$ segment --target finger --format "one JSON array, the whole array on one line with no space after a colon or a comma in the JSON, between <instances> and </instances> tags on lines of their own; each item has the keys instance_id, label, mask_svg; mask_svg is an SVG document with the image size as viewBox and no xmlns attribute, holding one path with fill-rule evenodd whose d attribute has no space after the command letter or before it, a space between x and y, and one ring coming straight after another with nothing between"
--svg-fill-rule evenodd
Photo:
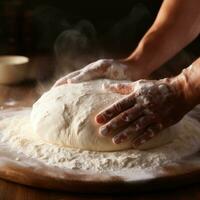
<instances>
[{"instance_id":1,"label":"finger","mask_svg":"<svg viewBox=\"0 0 200 200\"><path fill-rule=\"evenodd\" d=\"M89 70L85 72L82 72L76 76L73 76L75 77L69 79L69 82L72 83L77 83L85 81L93 80L99 78L103 78L103 75L101 73L97 73L91 70Z\"/></svg>"},{"instance_id":2,"label":"finger","mask_svg":"<svg viewBox=\"0 0 200 200\"><path fill-rule=\"evenodd\" d=\"M132 139L131 140L136 137L138 136L136 135L143 133L145 130L147 126L150 126L148 125L153 123L151 122L155 119L151 116L143 116L141 117L137 120L127 128L126 129L115 136L113 137L113 141L115 144L119 144L128 140L128 139Z\"/></svg>"},{"instance_id":3,"label":"finger","mask_svg":"<svg viewBox=\"0 0 200 200\"><path fill-rule=\"evenodd\" d=\"M66 77L66 79L70 79L78 75L79 73L80 75L81 70L76 70L78 71L75 71L71 73L70 73L64 77Z\"/></svg>"},{"instance_id":4,"label":"finger","mask_svg":"<svg viewBox=\"0 0 200 200\"><path fill-rule=\"evenodd\" d=\"M142 115L143 111L142 113L142 106L137 104L136 105L128 109L111 120L106 124L100 128L99 133L104 136L115 131L124 126L128 126L129 125L131 121L135 120L137 118Z\"/></svg>"},{"instance_id":5,"label":"finger","mask_svg":"<svg viewBox=\"0 0 200 200\"><path fill-rule=\"evenodd\" d=\"M69 79L69 82L72 83L77 83L85 81L92 80L93 78L93 77L90 72L86 73L82 73L84 72L81 73L74 77Z\"/></svg>"},{"instance_id":6,"label":"finger","mask_svg":"<svg viewBox=\"0 0 200 200\"><path fill-rule=\"evenodd\" d=\"M135 98L133 94L130 95L126 97L125 97L113 104L109 107L98 114L97 114L96 118L96 122L100 124L104 124L111 120L113 118L118 115L122 112L128 109L133 106L134 106L135 102L136 102Z\"/></svg>"},{"instance_id":7,"label":"finger","mask_svg":"<svg viewBox=\"0 0 200 200\"><path fill-rule=\"evenodd\" d=\"M149 126L142 135L139 136L133 140L133 147L136 148L141 145L144 144L157 135L158 135L158 134L163 128L162 124L154 124L150 126Z\"/></svg>"},{"instance_id":8,"label":"finger","mask_svg":"<svg viewBox=\"0 0 200 200\"><path fill-rule=\"evenodd\" d=\"M54 85L51 87L53 88L63 84L66 84L67 83L67 79L65 79L65 77L62 78L56 81Z\"/></svg>"},{"instance_id":9,"label":"finger","mask_svg":"<svg viewBox=\"0 0 200 200\"><path fill-rule=\"evenodd\" d=\"M100 60L94 63L91 63L91 64L82 69L81 73L76 76L72 77L74 78L69 79L70 83L76 83L86 81L93 80L99 78L105 78L106 76L106 72L110 64L110 62L104 62Z\"/></svg>"},{"instance_id":10,"label":"finger","mask_svg":"<svg viewBox=\"0 0 200 200\"><path fill-rule=\"evenodd\" d=\"M80 72L80 70L73 72L67 75L66 76L61 78L57 81L55 83L53 86L53 88L60 85L65 84L69 83L68 82L68 79L79 74Z\"/></svg>"},{"instance_id":11,"label":"finger","mask_svg":"<svg viewBox=\"0 0 200 200\"><path fill-rule=\"evenodd\" d=\"M126 94L130 94L132 91L132 84L130 83L123 83L109 84L105 84L107 83L103 84L103 89L106 90L111 91L115 93Z\"/></svg>"}]
</instances>

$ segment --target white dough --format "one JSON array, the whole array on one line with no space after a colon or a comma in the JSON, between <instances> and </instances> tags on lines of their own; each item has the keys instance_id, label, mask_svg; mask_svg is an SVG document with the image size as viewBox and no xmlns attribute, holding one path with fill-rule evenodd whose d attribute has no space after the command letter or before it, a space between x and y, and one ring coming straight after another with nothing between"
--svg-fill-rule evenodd
<instances>
[{"instance_id":1,"label":"white dough","mask_svg":"<svg viewBox=\"0 0 200 200\"><path fill-rule=\"evenodd\" d=\"M43 140L49 143L57 144L59 145L87 150L102 151L113 151L133 148L132 147L130 142L118 145L113 144L111 138L103 137L98 134L99 125L95 121L95 115L99 112L118 100L126 96L106 91L102 89L102 83L116 82L118 81L102 80L93 81L75 84L67 84L56 87L45 93L33 106L31 117L31 121L34 134L37 134ZM175 134L174 133L179 126L178 124L164 131L149 142L139 147L142 149L147 149L165 144L170 141ZM133 137L137 135L134 132Z\"/></svg>"}]
</instances>

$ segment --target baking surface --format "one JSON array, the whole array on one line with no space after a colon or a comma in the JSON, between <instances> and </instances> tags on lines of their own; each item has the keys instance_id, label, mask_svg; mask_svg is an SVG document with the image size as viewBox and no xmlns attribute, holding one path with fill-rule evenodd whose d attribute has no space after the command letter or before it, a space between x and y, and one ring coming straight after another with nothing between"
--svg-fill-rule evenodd
<instances>
[{"instance_id":1,"label":"baking surface","mask_svg":"<svg viewBox=\"0 0 200 200\"><path fill-rule=\"evenodd\" d=\"M116 192L120 193L125 192L135 192L147 190L177 186L198 182L198 178L200 174L200 160L198 154L173 166L169 166L154 172L141 172L131 176L131 181L127 181L127 177L117 176L106 174L102 175L96 174L86 174L82 172L77 173L69 170L61 170L57 168L47 166L35 160L26 158L22 155L17 155L13 152L9 152L9 149L6 149L6 146L1 146L0 157L0 176L5 179L31 186L45 188L51 188L61 190L84 192L112 193ZM3 92L0 100L2 106L7 109L15 109L24 106L30 106L38 95L35 90L29 88L34 88L34 85L26 85L22 86L17 86L12 88L8 87L2 87ZM192 113L192 115L198 118L197 113ZM15 158L20 157L20 162Z\"/></svg>"},{"instance_id":2,"label":"baking surface","mask_svg":"<svg viewBox=\"0 0 200 200\"><path fill-rule=\"evenodd\" d=\"M106 195L88 194L70 193L57 191L43 190L32 188L6 181L2 180L0 180L0 199L3 200L11 200L9 199L16 200L114 200L112 199L121 200L176 200L199 200L200 198L200 194L199 190L200 186L196 184L197 185L192 185L185 187L178 188L171 190L157 191L142 193L141 192L135 193L129 194L131 193L113 195L115 194Z\"/></svg>"},{"instance_id":3,"label":"baking surface","mask_svg":"<svg viewBox=\"0 0 200 200\"><path fill-rule=\"evenodd\" d=\"M151 171L146 173L143 171L130 175L130 177L116 176L108 174L97 174L87 173L79 171L67 170L62 170L58 168L54 167L50 167L36 160L27 158L22 155L9 152L9 149L0 146L1 151L0 154L0 177L10 181L40 188L63 190L72 192L91 193L117 193L139 191L144 191L154 189L166 188L197 182L199 181L196 177L200 175L199 161L194 159L182 161L182 162L174 166L170 166L165 168L158 171ZM16 160L16 157L20 157L20 161Z\"/></svg>"}]
</instances>

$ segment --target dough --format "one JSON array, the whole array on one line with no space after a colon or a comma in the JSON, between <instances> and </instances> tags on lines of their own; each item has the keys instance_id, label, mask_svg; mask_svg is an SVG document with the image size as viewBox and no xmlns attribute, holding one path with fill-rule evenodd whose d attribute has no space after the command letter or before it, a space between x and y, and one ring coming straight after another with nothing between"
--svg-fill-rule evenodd
<instances>
[{"instance_id":1,"label":"dough","mask_svg":"<svg viewBox=\"0 0 200 200\"><path fill-rule=\"evenodd\" d=\"M31 122L34 134L38 134L41 139L47 142L59 145L88 150L101 151L112 151L128 149L132 148L130 142L128 142L118 145L112 143L111 138L103 137L98 134L99 125L95 122L94 118L97 113L121 98L125 97L125 95L118 94L106 91L101 88L103 83L119 82L120 81L100 80L93 81L75 84L67 84L56 87L45 93L41 97L33 106L31 117ZM168 142L172 139L173 134L178 125L177 125L166 130L156 137L144 145L140 146L141 149L146 149L162 145ZM133 133L133 138L137 135Z\"/></svg>"}]
</instances>

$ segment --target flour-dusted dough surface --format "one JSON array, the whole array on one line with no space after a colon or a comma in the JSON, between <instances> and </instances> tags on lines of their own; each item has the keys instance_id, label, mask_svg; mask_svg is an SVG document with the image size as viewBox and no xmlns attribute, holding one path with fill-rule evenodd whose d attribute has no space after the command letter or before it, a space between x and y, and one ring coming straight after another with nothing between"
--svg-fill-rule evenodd
<instances>
[{"instance_id":1,"label":"flour-dusted dough surface","mask_svg":"<svg viewBox=\"0 0 200 200\"><path fill-rule=\"evenodd\" d=\"M99 125L95 122L94 118L97 113L121 98L126 96L106 91L101 88L103 83L117 82L118 81L102 80L93 81L75 84L66 84L52 89L44 94L33 106L31 117L31 121L34 135L35 133L43 140L47 142L64 146L87 150L102 151L114 151L132 148L130 142L125 143L118 145L113 144L111 140L106 137L101 137L98 133ZM146 144L145 144L139 148L146 149L162 145L169 141L179 125L169 128ZM133 137L136 136L133 132Z\"/></svg>"}]
</instances>

